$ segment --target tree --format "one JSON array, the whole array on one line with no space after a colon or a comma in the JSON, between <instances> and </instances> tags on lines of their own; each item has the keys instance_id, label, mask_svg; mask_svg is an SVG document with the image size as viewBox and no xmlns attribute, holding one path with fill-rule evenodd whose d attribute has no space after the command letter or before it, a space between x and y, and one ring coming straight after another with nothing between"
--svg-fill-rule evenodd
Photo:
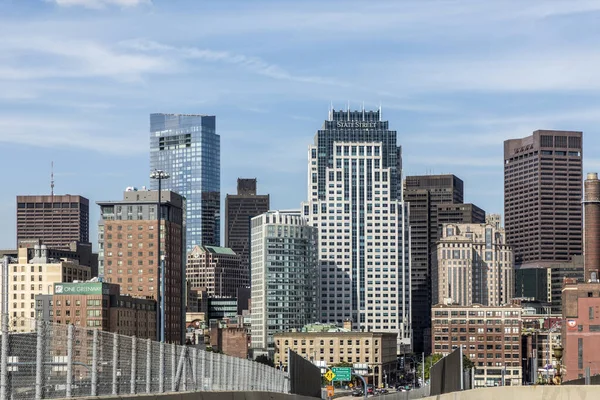
<instances>
[{"instance_id":1,"label":"tree","mask_svg":"<svg viewBox=\"0 0 600 400\"><path fill-rule=\"evenodd\" d=\"M471 359L465 355L463 353L463 370L469 370L475 367L475 365Z\"/></svg>"},{"instance_id":2,"label":"tree","mask_svg":"<svg viewBox=\"0 0 600 400\"><path fill-rule=\"evenodd\" d=\"M265 355L259 355L254 361L258 362L259 363L264 364L271 367L274 367L274 361L267 356Z\"/></svg>"},{"instance_id":3,"label":"tree","mask_svg":"<svg viewBox=\"0 0 600 400\"><path fill-rule=\"evenodd\" d=\"M437 354L432 354L426 357L425 360L425 381L429 380L430 378L430 367L436 363L441 359L443 358L443 354L435 353ZM416 368L416 372L418 376L422 379L423 379L423 367L422 363L418 363Z\"/></svg>"}]
</instances>

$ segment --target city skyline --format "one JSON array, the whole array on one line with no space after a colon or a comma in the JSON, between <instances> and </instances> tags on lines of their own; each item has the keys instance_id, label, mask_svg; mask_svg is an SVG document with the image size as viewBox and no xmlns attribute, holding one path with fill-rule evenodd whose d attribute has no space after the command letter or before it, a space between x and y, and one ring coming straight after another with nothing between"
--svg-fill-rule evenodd
<instances>
[{"instance_id":1,"label":"city skyline","mask_svg":"<svg viewBox=\"0 0 600 400\"><path fill-rule=\"evenodd\" d=\"M19 176L7 176L0 200L0 218L8 227L0 232L0 248L14 247L16 194L48 194L50 190L50 162L55 161L55 194L80 194L93 201L117 197L126 186L149 186L147 144L148 114L156 112L200 113L218 116L222 148L221 198L234 191L237 177L256 176L263 193L271 193L272 209L295 209L305 197L305 149L332 101L335 109L354 109L382 107L383 118L393 122L404 150L404 175L453 173L466 182L465 198L489 212L502 213L502 144L505 139L523 137L538 129L583 130L586 149L584 173L600 169L600 142L595 136L600 98L590 91L600 86L594 72L600 61L591 47L599 33L594 20L600 6L591 2L530 2L526 7L496 2L441 3L434 8L420 2L384 3L369 6L356 2L343 9L310 1L302 6L257 2L250 5L234 2L176 7L162 1L57 1L6 2L0 5L0 32L11 38L0 45L6 57L0 60L2 146L7 164L20 166L25 155L36 162L19 168ZM90 208L90 237L96 237L97 207ZM357 63L355 44L366 44ZM231 4L245 12L230 14ZM372 61L383 55L385 64ZM201 28L192 30L183 28L197 24ZM279 37L289 38L284 46Z\"/></svg>"}]
</instances>

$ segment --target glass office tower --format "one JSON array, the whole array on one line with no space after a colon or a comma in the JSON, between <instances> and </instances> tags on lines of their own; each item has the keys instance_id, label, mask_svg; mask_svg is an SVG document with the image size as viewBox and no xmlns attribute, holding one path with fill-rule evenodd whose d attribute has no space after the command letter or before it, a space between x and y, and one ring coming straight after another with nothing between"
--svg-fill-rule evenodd
<instances>
[{"instance_id":1,"label":"glass office tower","mask_svg":"<svg viewBox=\"0 0 600 400\"><path fill-rule=\"evenodd\" d=\"M181 114L169 114L157 113L150 115L150 170L163 170L170 174L170 178L162 181L162 190L172 190L184 196L187 200L187 211L186 252L191 251L194 245L220 245L220 136L216 134L216 116ZM158 181L153 179L150 186L154 190L158 190Z\"/></svg>"}]
</instances>

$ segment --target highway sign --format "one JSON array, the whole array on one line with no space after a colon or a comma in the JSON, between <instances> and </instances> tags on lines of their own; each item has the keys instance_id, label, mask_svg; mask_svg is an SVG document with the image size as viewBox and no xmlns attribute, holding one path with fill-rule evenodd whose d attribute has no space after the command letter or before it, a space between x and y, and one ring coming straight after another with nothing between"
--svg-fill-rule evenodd
<instances>
[{"instance_id":1,"label":"highway sign","mask_svg":"<svg viewBox=\"0 0 600 400\"><path fill-rule=\"evenodd\" d=\"M351 368L349 367L332 367L332 371L334 375L334 380L337 381L350 381L351 379Z\"/></svg>"},{"instance_id":2,"label":"highway sign","mask_svg":"<svg viewBox=\"0 0 600 400\"><path fill-rule=\"evenodd\" d=\"M329 370L324 374L325 378L329 381L332 381L336 376L336 374L330 370Z\"/></svg>"}]
</instances>

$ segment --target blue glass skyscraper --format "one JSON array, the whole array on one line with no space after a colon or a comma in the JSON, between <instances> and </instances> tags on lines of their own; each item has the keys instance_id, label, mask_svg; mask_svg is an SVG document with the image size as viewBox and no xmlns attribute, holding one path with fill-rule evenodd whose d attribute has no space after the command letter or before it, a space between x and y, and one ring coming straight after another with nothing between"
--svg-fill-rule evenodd
<instances>
[{"instance_id":1,"label":"blue glass skyscraper","mask_svg":"<svg viewBox=\"0 0 600 400\"><path fill-rule=\"evenodd\" d=\"M150 115L150 170L163 170L170 174L170 178L162 181L162 190L172 190L186 197L187 208L186 252L191 251L194 245L220 245L220 137L216 132L216 116L181 114L170 114L156 113ZM151 188L157 191L159 183L155 180L151 180Z\"/></svg>"}]
</instances>

